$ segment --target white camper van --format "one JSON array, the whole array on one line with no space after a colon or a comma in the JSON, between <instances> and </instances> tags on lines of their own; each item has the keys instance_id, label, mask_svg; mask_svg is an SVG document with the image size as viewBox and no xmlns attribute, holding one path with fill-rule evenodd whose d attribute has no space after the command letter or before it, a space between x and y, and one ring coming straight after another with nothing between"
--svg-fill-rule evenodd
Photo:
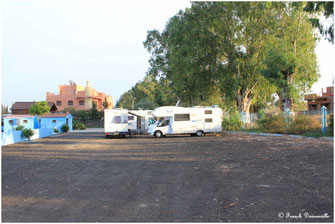
<instances>
[{"instance_id":1,"label":"white camper van","mask_svg":"<svg viewBox=\"0 0 335 224\"><path fill-rule=\"evenodd\" d=\"M188 108L172 106L165 106L163 107L159 107L154 110L151 114L158 120L154 124L149 126L148 133L156 137L161 137L165 135L178 134L190 134L194 135L201 136L206 133L215 132L222 132L222 120L223 118L222 109L216 106L208 107L194 107Z\"/></svg>"},{"instance_id":2,"label":"white camper van","mask_svg":"<svg viewBox=\"0 0 335 224\"><path fill-rule=\"evenodd\" d=\"M135 131L139 133L144 133L148 130L149 126L149 120L153 118L152 114L152 110L129 110L128 113L128 124L129 128L131 131Z\"/></svg>"},{"instance_id":3,"label":"white camper van","mask_svg":"<svg viewBox=\"0 0 335 224\"><path fill-rule=\"evenodd\" d=\"M104 112L104 125L105 135L106 137L111 136L119 135L120 136L125 136L131 133L130 132L128 125L128 110L124 109L105 109Z\"/></svg>"},{"instance_id":4,"label":"white camper van","mask_svg":"<svg viewBox=\"0 0 335 224\"><path fill-rule=\"evenodd\" d=\"M118 135L120 136L124 136L137 133L144 133L148 130L149 124L149 119L154 118L151 114L152 110L138 110L116 109L104 109L104 126L106 138L108 136L114 136Z\"/></svg>"}]
</instances>

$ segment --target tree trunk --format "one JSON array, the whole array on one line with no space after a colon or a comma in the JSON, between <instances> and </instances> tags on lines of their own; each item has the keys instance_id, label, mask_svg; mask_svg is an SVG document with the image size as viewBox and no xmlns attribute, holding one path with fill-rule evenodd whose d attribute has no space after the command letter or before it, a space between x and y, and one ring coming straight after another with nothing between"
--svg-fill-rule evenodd
<instances>
[{"instance_id":1,"label":"tree trunk","mask_svg":"<svg viewBox=\"0 0 335 224\"><path fill-rule=\"evenodd\" d=\"M287 95L285 90L283 89L281 94L280 95L277 91L277 94L279 98L281 104L280 105L280 109L284 112L288 109L291 111L289 112L294 112L294 107L293 109L294 102L293 104L293 99L288 96Z\"/></svg>"},{"instance_id":2,"label":"tree trunk","mask_svg":"<svg viewBox=\"0 0 335 224\"><path fill-rule=\"evenodd\" d=\"M290 112L294 112L293 103L293 99L286 97L288 98L284 98L282 102L283 102L283 111L286 112L288 108L290 111Z\"/></svg>"},{"instance_id":3,"label":"tree trunk","mask_svg":"<svg viewBox=\"0 0 335 224\"><path fill-rule=\"evenodd\" d=\"M238 109L240 112L244 112L248 113L250 112L250 108L252 100L252 96L253 97L250 90L245 91L243 90L238 90L237 97L237 105Z\"/></svg>"}]
</instances>

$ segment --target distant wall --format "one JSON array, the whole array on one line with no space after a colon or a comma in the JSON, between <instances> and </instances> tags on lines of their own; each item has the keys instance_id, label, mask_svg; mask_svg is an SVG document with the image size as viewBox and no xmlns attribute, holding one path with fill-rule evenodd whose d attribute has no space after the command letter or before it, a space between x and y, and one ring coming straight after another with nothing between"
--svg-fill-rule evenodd
<instances>
[{"instance_id":1,"label":"distant wall","mask_svg":"<svg viewBox=\"0 0 335 224\"><path fill-rule=\"evenodd\" d=\"M2 132L1 136L2 144L0 145L7 145L16 143L21 142L27 140L23 137L22 136L22 131L8 130L6 132ZM40 138L46 137L54 134L52 128L42 128L40 129L36 129L34 130L34 134L31 138L31 140L34 140Z\"/></svg>"}]
</instances>

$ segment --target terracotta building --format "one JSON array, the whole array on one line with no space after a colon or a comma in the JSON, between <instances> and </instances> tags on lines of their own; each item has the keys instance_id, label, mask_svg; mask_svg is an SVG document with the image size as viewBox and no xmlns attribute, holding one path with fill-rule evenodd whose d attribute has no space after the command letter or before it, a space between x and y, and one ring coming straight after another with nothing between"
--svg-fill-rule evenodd
<instances>
[{"instance_id":1,"label":"terracotta building","mask_svg":"<svg viewBox=\"0 0 335 224\"><path fill-rule=\"evenodd\" d=\"M16 102L12 105L11 109L11 113L14 114L29 114L29 110L30 106L36 103L37 102ZM58 109L55 105L55 103L53 102L48 102L48 106L51 108L50 111L52 113L56 113Z\"/></svg>"},{"instance_id":2,"label":"terracotta building","mask_svg":"<svg viewBox=\"0 0 335 224\"><path fill-rule=\"evenodd\" d=\"M334 110L334 86L332 86L326 88L326 92L323 92L323 88L322 91L322 95L320 96L316 94L309 94L305 95L304 99L307 101L309 111L314 110L321 110L322 105L328 107L326 108L332 111Z\"/></svg>"},{"instance_id":3,"label":"terracotta building","mask_svg":"<svg viewBox=\"0 0 335 224\"><path fill-rule=\"evenodd\" d=\"M97 104L97 109L101 111L104 109L104 104L106 104L106 108L113 108L113 101L112 96L108 96L104 93L98 92L90 86L90 81L87 81L86 87L79 85L70 80L69 85L59 85L59 93L57 94L52 93L48 92L46 94L47 102L55 102L56 105L59 111L70 108L74 108L77 110L89 110L93 107L93 103Z\"/></svg>"}]
</instances>

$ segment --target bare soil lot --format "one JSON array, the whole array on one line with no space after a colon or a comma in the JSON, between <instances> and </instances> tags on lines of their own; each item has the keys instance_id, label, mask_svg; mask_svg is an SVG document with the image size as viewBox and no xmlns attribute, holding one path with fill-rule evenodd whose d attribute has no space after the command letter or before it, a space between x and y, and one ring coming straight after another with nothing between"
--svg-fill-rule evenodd
<instances>
[{"instance_id":1,"label":"bare soil lot","mask_svg":"<svg viewBox=\"0 0 335 224\"><path fill-rule=\"evenodd\" d=\"M202 137L177 136L158 139L146 137L108 139L104 138L103 132L93 132L85 131L44 138L34 142L26 142L2 147L2 222L139 222L251 222L333 222L333 142L315 139L296 138L285 136L259 136L244 134L230 134L210 135ZM312 217L326 214L331 218ZM292 216L302 216L287 218L288 213ZM304 218L308 212L311 218Z\"/></svg>"}]
</instances>

